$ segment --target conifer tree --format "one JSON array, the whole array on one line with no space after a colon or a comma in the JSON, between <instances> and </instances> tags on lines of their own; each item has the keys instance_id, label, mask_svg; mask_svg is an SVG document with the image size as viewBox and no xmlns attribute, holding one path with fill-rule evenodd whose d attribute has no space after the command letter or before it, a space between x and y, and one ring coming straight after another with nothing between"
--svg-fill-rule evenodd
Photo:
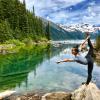
<instances>
[{"instance_id":1,"label":"conifer tree","mask_svg":"<svg viewBox=\"0 0 100 100\"><path fill-rule=\"evenodd\" d=\"M45 27L42 21L39 17L35 16L34 5L33 8L33 12L28 11L26 8L26 4L25 0L23 0L23 3L22 3L18 0L0 0L0 31L1 29L0 34L0 41L5 41L13 38L22 40L23 39L27 37L31 37L33 40L37 38L35 37L47 37L49 40L50 30L49 24L48 22L47 33L49 34L45 34Z\"/></svg>"},{"instance_id":2,"label":"conifer tree","mask_svg":"<svg viewBox=\"0 0 100 100\"><path fill-rule=\"evenodd\" d=\"M49 20L46 28L47 38L49 41L50 39L50 24Z\"/></svg>"},{"instance_id":3,"label":"conifer tree","mask_svg":"<svg viewBox=\"0 0 100 100\"><path fill-rule=\"evenodd\" d=\"M34 5L33 6L33 16L35 16L35 12Z\"/></svg>"}]
</instances>

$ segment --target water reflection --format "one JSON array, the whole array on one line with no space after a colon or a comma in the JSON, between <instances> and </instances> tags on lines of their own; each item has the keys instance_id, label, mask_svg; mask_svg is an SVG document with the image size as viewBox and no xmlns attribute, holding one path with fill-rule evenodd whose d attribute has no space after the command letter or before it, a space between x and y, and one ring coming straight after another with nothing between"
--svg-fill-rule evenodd
<instances>
[{"instance_id":1,"label":"water reflection","mask_svg":"<svg viewBox=\"0 0 100 100\"><path fill-rule=\"evenodd\" d=\"M57 91L61 90L66 91L70 90L71 91L78 87L82 82L86 80L87 76L87 68L86 66L75 63L68 63L56 64L55 62L58 60L63 59L67 57L68 58L72 57L71 53L70 55L71 50L69 49L75 44L63 44L58 47L54 47L53 45L41 46L35 46L32 48L31 49L27 48L21 49L19 53L13 54L4 55L0 55L0 62L1 60L0 67L0 91L8 89L14 89L19 93L21 93L33 91ZM100 67L97 67L99 66L95 64L95 66L93 74L93 81L96 80L96 84L100 87L99 82L100 84Z\"/></svg>"},{"instance_id":2,"label":"water reflection","mask_svg":"<svg viewBox=\"0 0 100 100\"><path fill-rule=\"evenodd\" d=\"M42 62L43 62L44 59L48 58L46 53L48 49L47 48L49 47L41 46L42 47L38 46L34 46L33 48L29 50L25 49L21 49L19 53L15 54L1 55L0 56L0 62L1 60L0 67L0 88L1 86L0 90L10 89L15 87L18 84L20 86L21 81L26 80L26 86L27 84L27 77L28 73L32 70L34 70L34 76L36 76L36 68L38 65L39 64ZM49 54L49 51L48 52Z\"/></svg>"},{"instance_id":3,"label":"water reflection","mask_svg":"<svg viewBox=\"0 0 100 100\"><path fill-rule=\"evenodd\" d=\"M14 54L0 55L0 88L1 86L0 90L3 91L1 90L11 89L15 87L16 87L17 84L20 88L20 83L24 80L27 87L27 76L29 72L33 71L34 75L34 77L35 77L37 73L36 70L39 64L40 64L47 59L49 59L55 55L57 55L60 51L62 48L55 50L55 48L53 46L49 45L45 46L34 46L33 48L29 49L30 48L26 49L28 48L21 49L19 53Z\"/></svg>"}]
</instances>

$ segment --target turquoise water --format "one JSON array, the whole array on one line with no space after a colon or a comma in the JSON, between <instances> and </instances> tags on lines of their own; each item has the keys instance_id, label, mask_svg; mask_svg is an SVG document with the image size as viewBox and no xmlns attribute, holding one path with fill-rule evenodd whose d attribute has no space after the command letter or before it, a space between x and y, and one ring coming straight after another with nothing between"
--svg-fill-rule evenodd
<instances>
[{"instance_id":1,"label":"turquoise water","mask_svg":"<svg viewBox=\"0 0 100 100\"><path fill-rule=\"evenodd\" d=\"M72 58L71 51L71 49L70 48L74 45L72 44L61 44L58 46L54 47L53 45L43 46L34 46L33 48L29 49L21 49L19 53L14 54L0 55L0 91L3 91L8 89L11 90L15 90L18 92L16 93L21 93L35 91L37 92L40 91L48 92L53 91L71 91L77 88L81 85L82 82L86 81L87 75L87 66L83 65L73 62L68 63L70 62L58 64L57 65L56 61L66 58ZM95 61L93 73L93 77L92 81L96 83L99 88L100 88L100 67Z\"/></svg>"}]
</instances>

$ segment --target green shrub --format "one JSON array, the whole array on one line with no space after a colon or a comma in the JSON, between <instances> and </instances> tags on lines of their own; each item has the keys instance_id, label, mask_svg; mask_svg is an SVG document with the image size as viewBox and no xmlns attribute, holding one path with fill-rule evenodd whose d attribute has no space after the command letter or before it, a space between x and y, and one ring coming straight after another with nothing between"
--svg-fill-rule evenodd
<instances>
[{"instance_id":1,"label":"green shrub","mask_svg":"<svg viewBox=\"0 0 100 100\"><path fill-rule=\"evenodd\" d=\"M99 50L100 50L100 36L98 36L96 40L96 49Z\"/></svg>"},{"instance_id":2,"label":"green shrub","mask_svg":"<svg viewBox=\"0 0 100 100\"><path fill-rule=\"evenodd\" d=\"M13 40L9 40L4 43L9 44L13 44L17 46L24 46L25 44L18 40L12 39Z\"/></svg>"},{"instance_id":3,"label":"green shrub","mask_svg":"<svg viewBox=\"0 0 100 100\"><path fill-rule=\"evenodd\" d=\"M23 40L23 44L24 42L26 46L32 46L33 45L33 41L32 38L26 38Z\"/></svg>"}]
</instances>

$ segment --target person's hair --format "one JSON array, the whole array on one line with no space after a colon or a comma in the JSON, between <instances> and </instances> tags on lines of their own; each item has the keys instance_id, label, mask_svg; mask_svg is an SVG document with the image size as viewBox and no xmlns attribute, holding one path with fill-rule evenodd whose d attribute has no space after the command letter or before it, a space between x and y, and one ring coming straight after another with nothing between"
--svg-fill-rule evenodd
<instances>
[{"instance_id":1,"label":"person's hair","mask_svg":"<svg viewBox=\"0 0 100 100\"><path fill-rule=\"evenodd\" d=\"M77 45L73 47L75 49L75 53L76 51L78 54L79 50L78 47L80 46L78 45Z\"/></svg>"}]
</instances>

